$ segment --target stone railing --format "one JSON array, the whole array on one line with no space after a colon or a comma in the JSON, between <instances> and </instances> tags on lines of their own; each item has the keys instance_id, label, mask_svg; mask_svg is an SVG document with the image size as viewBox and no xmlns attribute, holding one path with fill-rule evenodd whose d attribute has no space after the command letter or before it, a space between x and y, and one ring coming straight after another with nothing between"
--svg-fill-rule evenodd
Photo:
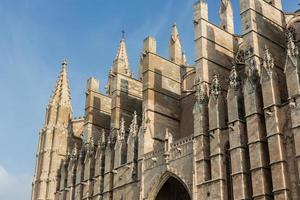
<instances>
[{"instance_id":1,"label":"stone railing","mask_svg":"<svg viewBox=\"0 0 300 200\"><path fill-rule=\"evenodd\" d=\"M164 162L164 155L165 151L164 148L160 148L160 149L147 153L144 156L144 164L145 170L157 167L158 166L163 164Z\"/></svg>"},{"instance_id":2,"label":"stone railing","mask_svg":"<svg viewBox=\"0 0 300 200\"><path fill-rule=\"evenodd\" d=\"M180 139L176 141L171 144L170 157L170 161L175 160L188 155L192 153L193 151L193 138L194 137L190 136L188 137L187 137Z\"/></svg>"},{"instance_id":3,"label":"stone railing","mask_svg":"<svg viewBox=\"0 0 300 200\"><path fill-rule=\"evenodd\" d=\"M186 156L193 153L193 146L192 141L193 143L193 138L194 137L190 136L178 140L173 142L170 146L171 147L169 150L164 147L145 154L144 157L144 164L145 170L147 170L159 166Z\"/></svg>"}]
</instances>

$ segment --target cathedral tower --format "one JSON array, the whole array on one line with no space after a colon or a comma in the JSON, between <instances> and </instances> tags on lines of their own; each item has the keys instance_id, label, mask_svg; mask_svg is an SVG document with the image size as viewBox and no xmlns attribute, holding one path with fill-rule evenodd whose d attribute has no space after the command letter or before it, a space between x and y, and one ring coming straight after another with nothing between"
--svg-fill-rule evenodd
<instances>
[{"instance_id":1,"label":"cathedral tower","mask_svg":"<svg viewBox=\"0 0 300 200\"><path fill-rule=\"evenodd\" d=\"M67 153L70 122L72 114L71 99L67 71L67 63L64 59L62 66L54 91L46 111L46 117L44 125L40 132L38 147L36 158L36 166L32 192L32 199L46 200L53 200L56 187L57 187L57 173L60 167L61 160L64 159Z\"/></svg>"},{"instance_id":2,"label":"cathedral tower","mask_svg":"<svg viewBox=\"0 0 300 200\"><path fill-rule=\"evenodd\" d=\"M172 28L168 58L161 56L156 49L156 39L150 36L145 39L140 58L140 78L135 80L129 65L124 35L120 41L118 50L108 77L107 94L102 94L99 90L99 81L95 78L90 78L87 83L84 119L71 119L70 93L67 79L66 62L62 63L62 68L56 88L48 107L45 124L40 135L32 200L166 200L170 199L187 200L298 200L300 196L300 62L299 54L300 24L300 12L292 13L284 13L281 9L281 0L240 0L242 35L234 34L233 12L231 0L220 0L220 25L215 25L208 20L208 1L198 0L194 5L194 21L195 63L191 66L187 64L176 24Z\"/></svg>"}]
</instances>

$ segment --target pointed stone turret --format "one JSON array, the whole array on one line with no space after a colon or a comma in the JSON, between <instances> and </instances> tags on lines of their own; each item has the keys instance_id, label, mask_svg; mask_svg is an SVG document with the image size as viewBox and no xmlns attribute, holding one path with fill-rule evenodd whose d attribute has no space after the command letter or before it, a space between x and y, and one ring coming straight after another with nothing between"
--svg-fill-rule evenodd
<instances>
[{"instance_id":1,"label":"pointed stone turret","mask_svg":"<svg viewBox=\"0 0 300 200\"><path fill-rule=\"evenodd\" d=\"M113 64L113 68L112 73L119 73L128 76L132 76L132 74L130 70L128 58L126 47L125 39L124 36L123 36L120 42L117 54L114 60Z\"/></svg>"},{"instance_id":2,"label":"pointed stone turret","mask_svg":"<svg viewBox=\"0 0 300 200\"><path fill-rule=\"evenodd\" d=\"M234 33L234 27L233 14L233 10L231 0L221 0L221 5L219 13L220 14L221 22L221 28L222 28L230 33Z\"/></svg>"},{"instance_id":3,"label":"pointed stone turret","mask_svg":"<svg viewBox=\"0 0 300 200\"><path fill-rule=\"evenodd\" d=\"M54 92L50 100L49 105L55 105L53 104L69 106L71 107L71 95L69 85L67 69L67 59L63 60L61 70L57 81L56 84Z\"/></svg>"},{"instance_id":4,"label":"pointed stone turret","mask_svg":"<svg viewBox=\"0 0 300 200\"><path fill-rule=\"evenodd\" d=\"M185 55L183 54L182 47L178 31L176 24L174 24L173 27L170 41L169 46L169 59L173 62L174 62L179 65L185 64L183 60L184 60Z\"/></svg>"},{"instance_id":5,"label":"pointed stone turret","mask_svg":"<svg viewBox=\"0 0 300 200\"><path fill-rule=\"evenodd\" d=\"M52 95L49 102L47 109L46 120L45 125L55 125L55 123L59 123L59 122L64 124L68 123L72 116L71 95L69 84L67 68L67 63L66 58L64 61L63 59L61 70Z\"/></svg>"},{"instance_id":6,"label":"pointed stone turret","mask_svg":"<svg viewBox=\"0 0 300 200\"><path fill-rule=\"evenodd\" d=\"M32 199L54 199L55 189L59 183L57 177L62 161L66 158L68 149L68 140L70 133L70 125L72 112L70 91L67 70L67 62L65 59L62 63L62 67L52 96L48 105L46 113L46 118L44 126L40 133L39 146L38 144L36 169L33 184Z\"/></svg>"}]
</instances>

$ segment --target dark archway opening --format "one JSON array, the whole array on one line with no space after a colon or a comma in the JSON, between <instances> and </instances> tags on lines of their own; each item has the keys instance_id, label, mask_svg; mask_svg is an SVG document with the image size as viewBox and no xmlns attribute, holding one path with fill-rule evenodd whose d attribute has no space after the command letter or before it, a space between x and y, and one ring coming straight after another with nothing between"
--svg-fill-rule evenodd
<instances>
[{"instance_id":1,"label":"dark archway opening","mask_svg":"<svg viewBox=\"0 0 300 200\"><path fill-rule=\"evenodd\" d=\"M174 177L170 177L165 183L161 189L160 190L155 200L191 200L190 196L188 192L181 182L175 178Z\"/></svg>"}]
</instances>

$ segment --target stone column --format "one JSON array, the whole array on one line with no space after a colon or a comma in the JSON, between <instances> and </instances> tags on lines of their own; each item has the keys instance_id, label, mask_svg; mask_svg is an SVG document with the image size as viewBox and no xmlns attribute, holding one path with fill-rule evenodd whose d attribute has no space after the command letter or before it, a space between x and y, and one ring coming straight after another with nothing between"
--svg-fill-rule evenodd
<instances>
[{"instance_id":1,"label":"stone column","mask_svg":"<svg viewBox=\"0 0 300 200\"><path fill-rule=\"evenodd\" d=\"M85 156L84 167L83 187L83 199L89 199L92 197L93 193L93 187L94 181L93 179L94 175L95 157L95 150L94 141L92 137L91 139L87 145L86 146L87 151Z\"/></svg>"},{"instance_id":2,"label":"stone column","mask_svg":"<svg viewBox=\"0 0 300 200\"><path fill-rule=\"evenodd\" d=\"M61 165L60 172L60 183L57 184L59 184L59 188L58 189L60 193L59 198L61 200L66 199L67 195L66 185L66 181L68 176L68 164L69 164L68 160L64 160Z\"/></svg>"},{"instance_id":3,"label":"stone column","mask_svg":"<svg viewBox=\"0 0 300 200\"><path fill-rule=\"evenodd\" d=\"M291 123L291 131L293 136L294 146L294 157L292 158L297 169L295 171L296 178L294 178L294 183L296 186L296 194L293 195L293 198L300 198L300 193L299 195L300 188L299 183L300 185L300 116L300 70L300 60L299 55L298 48L295 44L293 33L289 32L288 36L287 53L287 57L285 67L285 73L288 91Z\"/></svg>"},{"instance_id":4,"label":"stone column","mask_svg":"<svg viewBox=\"0 0 300 200\"><path fill-rule=\"evenodd\" d=\"M242 90L241 81L236 70L234 65L229 78L230 82L227 97L228 119L230 149L232 172L233 195L234 199L250 199L252 193L251 189L249 153L247 145L247 137L246 126L244 116L244 102Z\"/></svg>"},{"instance_id":5,"label":"stone column","mask_svg":"<svg viewBox=\"0 0 300 200\"><path fill-rule=\"evenodd\" d=\"M82 194L83 189L82 184L84 168L84 159L85 155L84 148L83 146L80 151L79 156L77 163L76 175L75 188L75 196L74 200L81 200L83 197L83 192Z\"/></svg>"},{"instance_id":6,"label":"stone column","mask_svg":"<svg viewBox=\"0 0 300 200\"><path fill-rule=\"evenodd\" d=\"M69 189L68 194L66 200L74 200L75 196L75 185L77 165L78 153L76 143L75 145L70 156L70 159L68 169L67 187L68 191Z\"/></svg>"},{"instance_id":7,"label":"stone column","mask_svg":"<svg viewBox=\"0 0 300 200\"><path fill-rule=\"evenodd\" d=\"M273 189L274 199L290 199L290 194L289 183L287 175L287 164L285 144L285 139L283 134L282 125L283 124L279 122L283 119L280 111L280 107L281 103L279 90L278 77L275 69L273 57L266 48L265 52L262 69L261 70L261 82L263 98L265 119L266 124L267 136L269 150L270 160L270 164L272 175Z\"/></svg>"},{"instance_id":8,"label":"stone column","mask_svg":"<svg viewBox=\"0 0 300 200\"><path fill-rule=\"evenodd\" d=\"M115 139L115 132L118 130L112 130L108 138L108 140L105 151L105 162L104 177L104 181L103 198L106 200L112 200L113 198L113 186L114 168L114 163L115 157L114 159L115 151L114 153Z\"/></svg>"},{"instance_id":9,"label":"stone column","mask_svg":"<svg viewBox=\"0 0 300 200\"><path fill-rule=\"evenodd\" d=\"M103 188L104 180L103 175L104 177L105 157L106 139L106 134L104 129L102 129L101 139L99 140L95 157L95 173L94 192L94 198L97 199L101 200L103 197Z\"/></svg>"},{"instance_id":10,"label":"stone column","mask_svg":"<svg viewBox=\"0 0 300 200\"><path fill-rule=\"evenodd\" d=\"M262 99L261 88L259 83L257 66L256 65L256 61L252 58L247 62L246 67L246 80L244 86L245 115L246 123L247 127L248 145L250 157L250 163L253 193L252 198L255 200L264 200L273 199L272 192L272 187L271 174L269 166L269 162L268 145L267 143L263 112L262 107Z\"/></svg>"},{"instance_id":11,"label":"stone column","mask_svg":"<svg viewBox=\"0 0 300 200\"><path fill-rule=\"evenodd\" d=\"M214 191L214 196L210 197L210 199L218 199L223 200L227 199L228 194L226 188L228 180L226 178L226 165L223 163L226 163L225 154L225 144L228 143L228 133L225 129L226 104L223 98L220 84L219 79L217 74L215 74L213 79L212 79L210 96L208 105L209 115L209 124L210 146L211 173L211 183L213 183L213 187L210 187L210 191Z\"/></svg>"},{"instance_id":12,"label":"stone column","mask_svg":"<svg viewBox=\"0 0 300 200\"><path fill-rule=\"evenodd\" d=\"M193 111L194 123L194 136L193 149L194 155L193 153L194 161L194 174L195 179L194 184L195 195L194 199L205 199L206 195L203 191L201 193L201 185L207 181L211 179L211 174L210 157L209 159L210 153L208 127L208 99L207 92L205 89L205 85L199 83L196 87L196 101L194 105Z\"/></svg>"}]
</instances>

